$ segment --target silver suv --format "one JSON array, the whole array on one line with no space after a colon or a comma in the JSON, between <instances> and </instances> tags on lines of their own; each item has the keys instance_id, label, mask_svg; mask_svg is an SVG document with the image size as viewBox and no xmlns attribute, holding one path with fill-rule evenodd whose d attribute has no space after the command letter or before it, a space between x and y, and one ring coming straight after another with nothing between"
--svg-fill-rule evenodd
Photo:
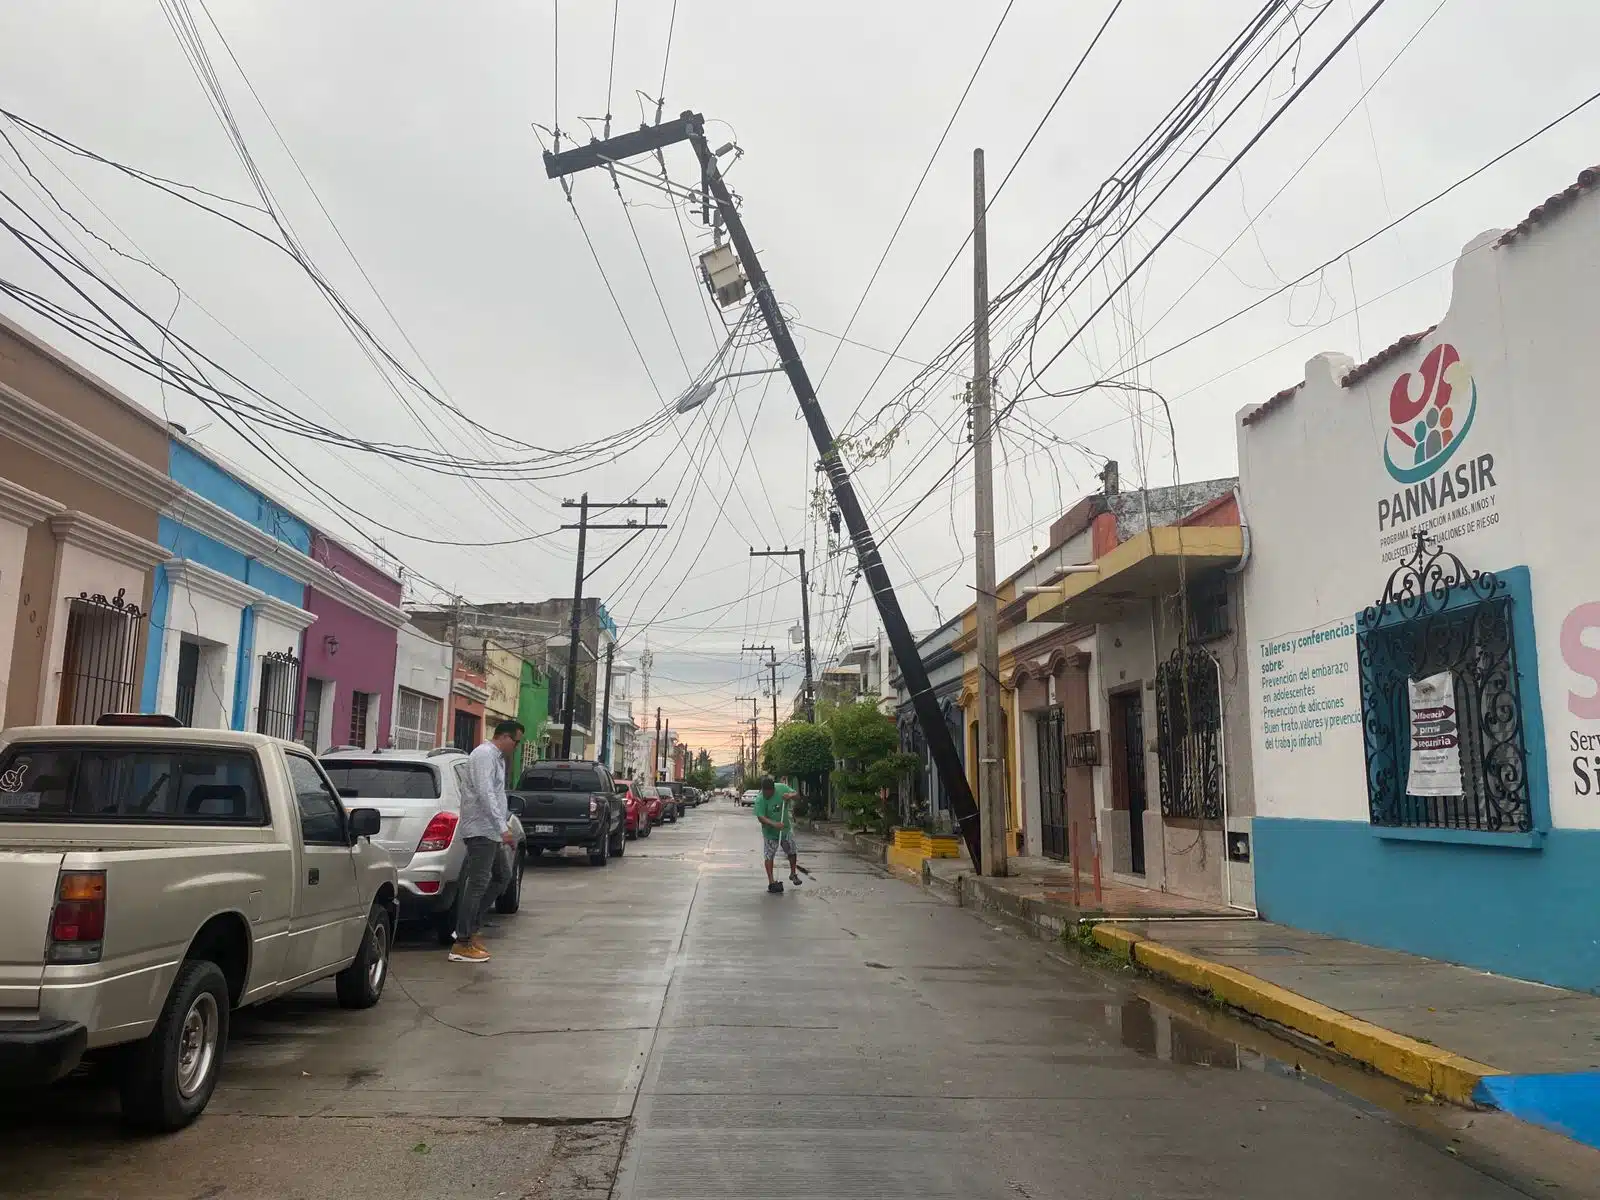
<instances>
[{"instance_id":1,"label":"silver suv","mask_svg":"<svg viewBox=\"0 0 1600 1200\"><path fill-rule=\"evenodd\" d=\"M442 945L453 940L454 918L466 848L457 835L461 793L468 770L466 753L452 747L430 751L334 749L320 757L321 765L346 799L377 810L381 818L381 829L370 840L388 852L398 872L400 920L428 922ZM496 910L507 915L519 909L524 859L524 829L515 812L509 817L515 845L509 866L509 881L495 902Z\"/></svg>"}]
</instances>

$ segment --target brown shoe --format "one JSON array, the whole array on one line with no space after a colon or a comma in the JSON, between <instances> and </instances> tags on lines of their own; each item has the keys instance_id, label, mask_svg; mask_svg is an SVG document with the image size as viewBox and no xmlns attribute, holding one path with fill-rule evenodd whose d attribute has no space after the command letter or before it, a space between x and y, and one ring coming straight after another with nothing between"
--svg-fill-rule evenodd
<instances>
[{"instance_id":1,"label":"brown shoe","mask_svg":"<svg viewBox=\"0 0 1600 1200\"><path fill-rule=\"evenodd\" d=\"M457 942L452 945L447 959L452 962L482 963L488 961L492 957L488 950L479 945L475 945L470 942L466 943Z\"/></svg>"},{"instance_id":2,"label":"brown shoe","mask_svg":"<svg viewBox=\"0 0 1600 1200\"><path fill-rule=\"evenodd\" d=\"M489 950L479 934L475 934L469 939L468 943L471 947L487 954Z\"/></svg>"}]
</instances>

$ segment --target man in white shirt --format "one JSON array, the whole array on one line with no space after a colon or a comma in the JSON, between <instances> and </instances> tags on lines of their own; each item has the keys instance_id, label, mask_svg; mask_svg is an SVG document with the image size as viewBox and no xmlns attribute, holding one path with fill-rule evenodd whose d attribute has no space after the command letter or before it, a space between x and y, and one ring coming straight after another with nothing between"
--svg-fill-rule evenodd
<instances>
[{"instance_id":1,"label":"man in white shirt","mask_svg":"<svg viewBox=\"0 0 1600 1200\"><path fill-rule=\"evenodd\" d=\"M500 889L491 885L501 875L502 845L514 847L506 790L506 760L515 750L525 731L518 721L502 721L496 726L494 736L473 749L468 758L468 785L462 788L460 818L457 834L463 841L466 855L461 878L455 925L455 939L449 953L449 962L482 963L492 957L478 934L483 920Z\"/></svg>"}]
</instances>

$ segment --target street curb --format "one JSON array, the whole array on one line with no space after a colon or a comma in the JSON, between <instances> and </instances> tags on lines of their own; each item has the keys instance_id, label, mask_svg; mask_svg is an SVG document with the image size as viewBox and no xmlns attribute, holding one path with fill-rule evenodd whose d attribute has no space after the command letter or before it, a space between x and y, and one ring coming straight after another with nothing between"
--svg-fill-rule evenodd
<instances>
[{"instance_id":1,"label":"street curb","mask_svg":"<svg viewBox=\"0 0 1600 1200\"><path fill-rule=\"evenodd\" d=\"M1208 994L1232 1006L1305 1035L1351 1059L1421 1091L1467 1107L1482 1107L1473 1094L1483 1077L1505 1074L1500 1070L1366 1022L1237 969L1209 961L1117 926L1097 923L1092 930L1094 942L1155 974Z\"/></svg>"}]
</instances>

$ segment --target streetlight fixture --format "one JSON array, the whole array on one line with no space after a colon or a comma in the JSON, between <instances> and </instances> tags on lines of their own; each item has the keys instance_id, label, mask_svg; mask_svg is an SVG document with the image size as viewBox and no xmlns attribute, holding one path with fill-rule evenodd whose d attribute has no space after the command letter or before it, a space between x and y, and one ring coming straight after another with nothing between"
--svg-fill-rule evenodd
<instances>
[{"instance_id":1,"label":"streetlight fixture","mask_svg":"<svg viewBox=\"0 0 1600 1200\"><path fill-rule=\"evenodd\" d=\"M718 384L728 379L782 372L782 366L762 369L733 372L722 374L695 386L679 397L674 406L675 411L679 414L685 414L702 405L714 395Z\"/></svg>"}]
</instances>

